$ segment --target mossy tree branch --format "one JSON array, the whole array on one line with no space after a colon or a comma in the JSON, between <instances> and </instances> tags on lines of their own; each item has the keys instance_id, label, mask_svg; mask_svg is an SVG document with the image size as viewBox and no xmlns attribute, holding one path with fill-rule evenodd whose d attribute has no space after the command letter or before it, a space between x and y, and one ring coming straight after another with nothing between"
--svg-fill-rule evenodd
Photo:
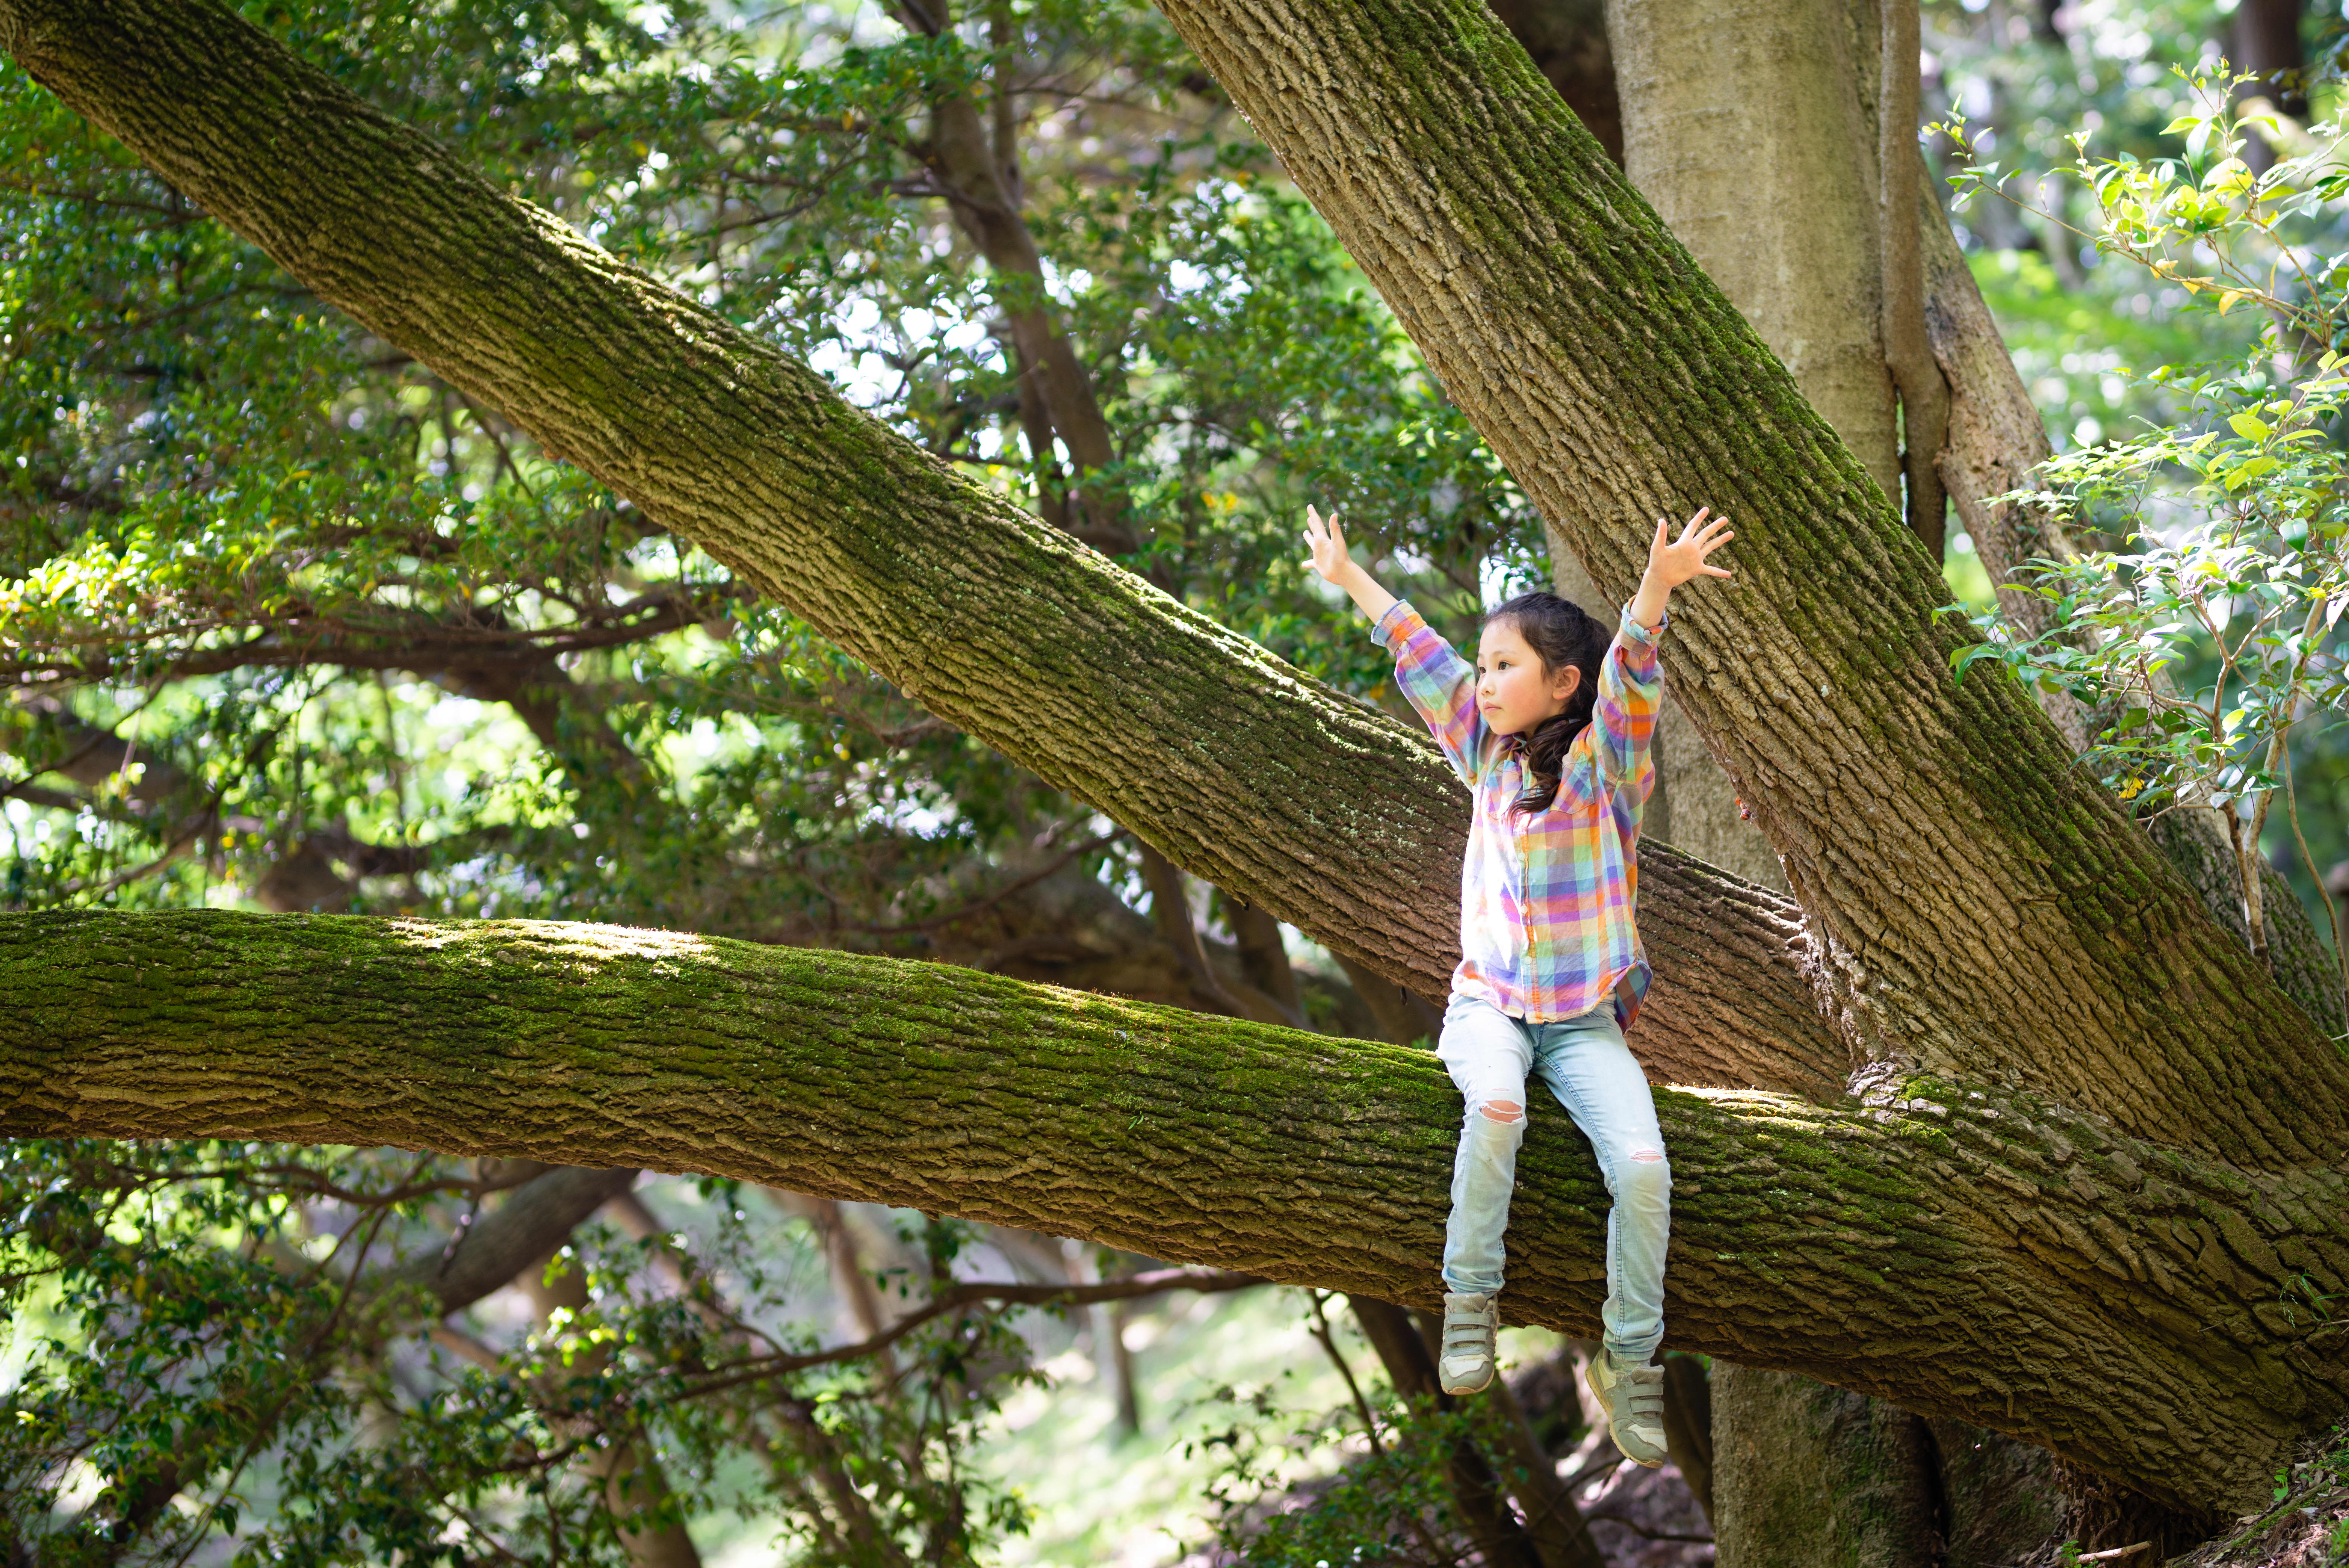
<instances>
[{"instance_id":1,"label":"mossy tree branch","mask_svg":"<svg viewBox=\"0 0 2349 1568\"><path fill-rule=\"evenodd\" d=\"M12 1136L246 1137L400 1146L590 1166L719 1172L789 1188L1074 1233L1154 1256L1432 1305L1458 1099L1432 1055L920 964L640 930L529 922L460 924L194 912L0 917L0 1132ZM2349 1327L2292 1307L2292 1279L2349 1280L2349 1184L2335 1171L2250 1178L2029 1099L1914 1075L1835 1108L1759 1093L1667 1091L1658 1096L1676 1172L1671 1330L1674 1345L1811 1375L2030 1439L2178 1503L2230 1504L2254 1493L2303 1427L2349 1398ZM1537 1115L1511 1232L1513 1314L1579 1333L1594 1333L1604 1284L1604 1191L1585 1144L1562 1115Z\"/></svg>"},{"instance_id":2,"label":"mossy tree branch","mask_svg":"<svg viewBox=\"0 0 2349 1568\"><path fill-rule=\"evenodd\" d=\"M1167 0L1168 8L1382 286L1464 405L1607 587L1626 587L1653 513L1723 503L1740 516L1742 587L1682 607L1675 687L1761 812L1808 913L1653 847L1643 855L1642 920L1663 977L1640 1048L1672 1075L1797 1086L1824 1103L1736 1093L1661 1096L1677 1169L1674 1333L1744 1364L1800 1370L2034 1440L2170 1501L2234 1502L2342 1399L2340 1333L2292 1306L2293 1289L2341 1290L2349 1070L2112 806L2068 775L2060 745L2018 691L1947 680L1936 575L1899 519L1482 8L1461 0L1371 0L1346 7ZM141 1136L221 1131L715 1171L1088 1234L1145 1251L1414 1301L1430 1280L1456 1101L1428 1057L904 965L579 928L434 928L199 916L9 918L0 1004L0 1131ZM948 471L843 403L816 376L579 240L212 5L141 0L0 0L0 47L341 307L740 570L936 711L1135 828L1176 862L1396 979L1437 991L1452 963L1462 798L1427 747ZM1577 1140L1553 1117L1529 1146L1512 1298L1530 1316L1587 1329L1596 1318L1602 1196ZM1837 1099L1847 1043L1865 1058L1859 1099Z\"/></svg>"}]
</instances>

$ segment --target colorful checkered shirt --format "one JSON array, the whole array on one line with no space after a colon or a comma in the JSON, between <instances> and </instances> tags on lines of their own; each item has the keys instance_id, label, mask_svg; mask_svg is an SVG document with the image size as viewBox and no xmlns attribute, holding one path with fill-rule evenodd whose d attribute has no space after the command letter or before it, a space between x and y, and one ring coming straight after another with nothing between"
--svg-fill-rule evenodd
<instances>
[{"instance_id":1,"label":"colorful checkered shirt","mask_svg":"<svg viewBox=\"0 0 2349 1568\"><path fill-rule=\"evenodd\" d=\"M1486 726L1475 699L1476 671L1407 604L1399 601L1379 621L1375 634L1396 659L1399 684L1474 794L1474 815L1462 879L1462 960L1453 978L1453 995L1479 998L1530 1023L1581 1016L1613 998L1617 1021L1629 1028L1649 988L1651 972L1636 928L1637 846L1642 811L1655 782L1650 753L1662 691L1655 641L1664 628L1641 628L1626 611L1602 665L1591 722L1568 748L1556 800L1546 811L1519 815L1511 809L1529 781L1516 736L1496 735Z\"/></svg>"}]
</instances>

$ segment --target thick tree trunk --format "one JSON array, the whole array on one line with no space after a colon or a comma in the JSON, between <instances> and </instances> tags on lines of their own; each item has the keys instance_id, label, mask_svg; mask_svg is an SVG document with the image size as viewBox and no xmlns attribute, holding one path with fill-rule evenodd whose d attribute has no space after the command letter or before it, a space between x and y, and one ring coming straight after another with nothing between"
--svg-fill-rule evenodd
<instances>
[{"instance_id":1,"label":"thick tree trunk","mask_svg":"<svg viewBox=\"0 0 2349 1568\"><path fill-rule=\"evenodd\" d=\"M1458 865L1466 833L1464 797L1431 746L1395 721L1335 694L951 471L855 410L808 370L595 250L545 214L479 182L434 143L375 114L257 32L211 5L0 4L0 45L175 181L378 331L406 345L800 613L926 706L1130 826L1184 867L1421 993L1443 995L1456 955ZM1749 939L1759 928L1792 929L1792 907L1692 872L1664 853L1643 867L1642 912L1659 927L1650 944L1674 976L1642 1025L1643 1051L1679 1081L1802 1088L1847 1071L1845 1052L1818 1018L1800 941ZM1764 961L1760 971L1730 971L1709 957L1721 922L1725 953Z\"/></svg>"},{"instance_id":2,"label":"thick tree trunk","mask_svg":"<svg viewBox=\"0 0 2349 1568\"><path fill-rule=\"evenodd\" d=\"M2244 0L2236 12L2232 40L2233 64L2240 70L2258 74L2262 79L2250 86L2249 91L2265 95L2285 115L2302 119L2310 113L2305 52L2302 36L2303 0Z\"/></svg>"},{"instance_id":3,"label":"thick tree trunk","mask_svg":"<svg viewBox=\"0 0 2349 1568\"><path fill-rule=\"evenodd\" d=\"M2048 1456L2016 1445L1985 1446L1985 1435L1957 1422L1933 1421L1803 1378L1715 1365L1719 1562L1722 1568L2002 1568L2025 1560L2058 1532L2063 1521Z\"/></svg>"},{"instance_id":4,"label":"thick tree trunk","mask_svg":"<svg viewBox=\"0 0 2349 1568\"><path fill-rule=\"evenodd\" d=\"M795 1190L951 1212L1432 1307L1458 1097L1427 1054L1052 990L947 968L623 929L518 922L468 924L193 913L10 915L0 925L0 1135L312 1138L736 1176ZM2349 1398L2349 1327L2288 1306L2295 1277L2336 1292L2349 1277L2349 1183L2335 1170L2257 1176L2147 1144L2041 1101L1915 1079L1839 1110L1752 1093L1661 1091L1658 1106L1675 1162L1674 1343L1749 1364L1800 1371L2026 1438L2175 1503L2233 1502L2253 1495L2302 1429ZM1513 1221L1512 1314L1588 1335L1603 1293L1603 1188L1585 1144L1559 1116L1530 1130Z\"/></svg>"},{"instance_id":5,"label":"thick tree trunk","mask_svg":"<svg viewBox=\"0 0 2349 1568\"><path fill-rule=\"evenodd\" d=\"M1670 673L1653 745L1656 787L1643 819L1643 841L1666 840L1679 851L1750 882L1783 894L1787 883L1776 855L1758 827L1744 815L1733 784L1673 696ZM1553 528L1549 536L1554 590L1602 619L1612 632L1620 618Z\"/></svg>"},{"instance_id":6,"label":"thick tree trunk","mask_svg":"<svg viewBox=\"0 0 2349 1568\"><path fill-rule=\"evenodd\" d=\"M1617 4L1628 35L1622 57L1653 88L1636 97L1626 171L1893 498L1930 559L1941 559L1947 502L1938 462L1948 443L1951 395L1927 324L1928 277L1921 231L1949 233L1917 150L1919 36L1916 0L1809 0L1792 5L1732 7ZM1721 1365L1717 1398L1722 1430L1736 1443L1719 1476L1721 1507L1713 1516L1720 1562L1734 1566L1933 1563L1942 1545L1941 1463L1918 1417L1792 1376ZM1677 710L1666 715L1656 758L1674 842L1758 881L1782 887L1776 862L1738 808L1728 779ZM1987 349L1967 366L2022 391L2000 344L1994 365ZM2026 399L2032 438L2027 465L2046 454ZM1869 175L1825 181L1823 164ZM1985 310L1979 319L1991 345L1999 343ZM1837 1419L1811 1418L1815 1407L1840 1412Z\"/></svg>"},{"instance_id":7,"label":"thick tree trunk","mask_svg":"<svg viewBox=\"0 0 2349 1568\"><path fill-rule=\"evenodd\" d=\"M1874 93L1878 68L1875 5L1842 0L1740 0L1702 6L1611 0L1606 18L1624 107L1624 172L1799 382L1811 405L1837 431L1889 497L1902 494L1897 400L1879 331L1884 306Z\"/></svg>"},{"instance_id":8,"label":"thick tree trunk","mask_svg":"<svg viewBox=\"0 0 2349 1568\"><path fill-rule=\"evenodd\" d=\"M2213 925L2116 807L2076 775L2018 690L1992 679L1951 686L1937 571L1773 360L1484 10L1406 0L1367 12L1234 11L1183 0L1171 14L1397 306L1447 384L1605 586L1628 587L1654 514L1711 501L1740 515L1740 588L1693 596L1675 618L1675 691L1727 760L1824 940L1816 971L1840 1028L1865 1060L2035 1082L2144 1135L2271 1165L2333 1155L2349 1134L2349 1064ZM1438 987L1452 950L1460 799L1424 748L946 470L844 404L813 375L588 246L542 213L485 186L426 139L372 112L254 30L212 7L130 0L4 0L0 37L22 64L339 305L742 570L927 705L1138 829L1172 859L1376 967ZM1674 867L1656 857L1642 912L1673 899ZM1329 78L1356 85L1336 94L1284 92L1282 83Z\"/></svg>"},{"instance_id":9,"label":"thick tree trunk","mask_svg":"<svg viewBox=\"0 0 2349 1568\"><path fill-rule=\"evenodd\" d=\"M1536 67L1610 156L1620 163L1623 156L1622 114L1603 0L1497 0L1492 10L1528 53Z\"/></svg>"},{"instance_id":10,"label":"thick tree trunk","mask_svg":"<svg viewBox=\"0 0 2349 1568\"><path fill-rule=\"evenodd\" d=\"M256 31L210 6L0 4L0 45L174 182L384 336L400 342L795 610L926 706L1134 828L1181 866L1394 980L1442 995L1456 954L1457 867L1465 836L1464 799L1433 750L1399 722L1337 695L953 472L857 411L813 374L591 247L546 214L485 186L428 139L376 115ZM1809 983L1790 961L1771 976L1735 976L1723 991L1758 990L1801 1008ZM1653 905L1673 899L1674 867L1660 864L1642 888ZM1811 1028L1810 1054L1841 1056L1823 1028Z\"/></svg>"}]
</instances>

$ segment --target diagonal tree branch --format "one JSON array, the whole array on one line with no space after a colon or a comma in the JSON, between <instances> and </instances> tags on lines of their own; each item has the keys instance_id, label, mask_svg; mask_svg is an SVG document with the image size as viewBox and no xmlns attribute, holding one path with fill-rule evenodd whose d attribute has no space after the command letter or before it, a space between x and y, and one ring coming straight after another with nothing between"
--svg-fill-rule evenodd
<instances>
[{"instance_id":1,"label":"diagonal tree branch","mask_svg":"<svg viewBox=\"0 0 2349 1568\"><path fill-rule=\"evenodd\" d=\"M1755 810L1811 922L1838 1024L1868 1060L2031 1082L2137 1132L2268 1165L2339 1158L2349 1146L2349 1063L2225 931L2118 805L2077 770L2057 734L2013 680L1952 680L1948 661L1962 633L1934 616L1949 597L1935 563L1780 365L1477 0L1160 0L1169 16L1372 279L1457 401L1603 588L1628 593L1658 519L1711 505L1736 521L1735 583L1683 596L1666 652L1674 694Z\"/></svg>"}]
</instances>

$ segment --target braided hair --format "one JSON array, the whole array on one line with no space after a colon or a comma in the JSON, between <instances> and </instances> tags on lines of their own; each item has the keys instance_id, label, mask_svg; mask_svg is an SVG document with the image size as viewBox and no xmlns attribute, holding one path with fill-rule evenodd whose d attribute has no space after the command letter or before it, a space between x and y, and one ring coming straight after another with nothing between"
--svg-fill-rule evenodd
<instances>
[{"instance_id":1,"label":"braided hair","mask_svg":"<svg viewBox=\"0 0 2349 1568\"><path fill-rule=\"evenodd\" d=\"M1483 625L1506 624L1516 630L1541 664L1545 675L1553 678L1570 665L1582 674L1563 711L1546 720L1519 740L1528 780L1526 791L1513 805L1514 815L1537 813L1551 806L1560 787L1565 759L1574 741L1591 722L1600 671L1610 639L1605 625L1573 603L1546 590L1518 595L1485 614Z\"/></svg>"}]
</instances>

